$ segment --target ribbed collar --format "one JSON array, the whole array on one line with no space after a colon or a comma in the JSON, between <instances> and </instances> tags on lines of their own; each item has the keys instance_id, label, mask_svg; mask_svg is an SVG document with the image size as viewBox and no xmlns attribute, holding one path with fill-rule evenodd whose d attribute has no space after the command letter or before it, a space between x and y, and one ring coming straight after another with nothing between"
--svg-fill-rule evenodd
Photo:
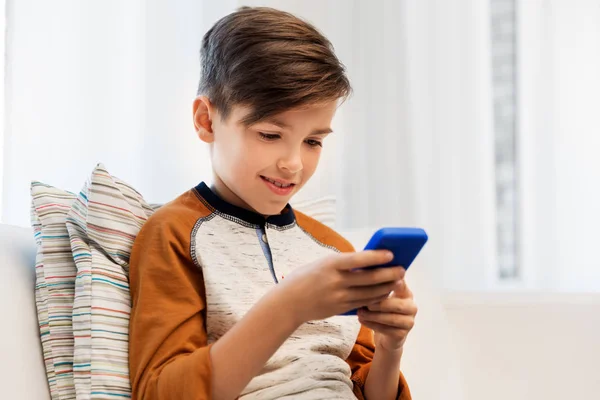
<instances>
[{"instance_id":1,"label":"ribbed collar","mask_svg":"<svg viewBox=\"0 0 600 400\"><path fill-rule=\"evenodd\" d=\"M233 205L222 199L215 193L203 182L202 182L194 188L200 196L206 200L212 207L220 212L242 220L253 225L263 225L267 223L281 227L292 224L295 220L295 215L291 206L288 203L281 214L269 216L266 218L262 215L252 211Z\"/></svg>"}]
</instances>

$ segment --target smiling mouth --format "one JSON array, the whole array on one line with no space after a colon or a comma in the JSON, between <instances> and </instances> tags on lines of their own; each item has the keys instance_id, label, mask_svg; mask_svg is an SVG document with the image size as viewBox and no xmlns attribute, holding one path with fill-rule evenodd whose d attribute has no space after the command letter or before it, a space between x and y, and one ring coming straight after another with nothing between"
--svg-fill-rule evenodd
<instances>
[{"instance_id":1,"label":"smiling mouth","mask_svg":"<svg viewBox=\"0 0 600 400\"><path fill-rule=\"evenodd\" d=\"M294 192L296 184L289 182L283 182L263 176L261 178L265 184L270 190L273 194L280 196L284 196L287 200L287 197L291 195Z\"/></svg>"},{"instance_id":2,"label":"smiling mouth","mask_svg":"<svg viewBox=\"0 0 600 400\"><path fill-rule=\"evenodd\" d=\"M293 183L285 183L285 184L275 180L269 178L264 176L261 176L262 179L280 188L290 188L294 186L296 185Z\"/></svg>"}]
</instances>

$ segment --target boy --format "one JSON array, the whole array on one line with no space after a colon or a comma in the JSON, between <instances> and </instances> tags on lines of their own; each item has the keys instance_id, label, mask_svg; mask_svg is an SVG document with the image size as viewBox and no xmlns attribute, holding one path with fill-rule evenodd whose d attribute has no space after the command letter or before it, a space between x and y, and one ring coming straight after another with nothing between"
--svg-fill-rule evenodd
<instances>
[{"instance_id":1,"label":"boy","mask_svg":"<svg viewBox=\"0 0 600 400\"><path fill-rule=\"evenodd\" d=\"M130 262L132 306L130 325L130 372L134 399L156 400L173 399L410 399L410 394L399 368L404 341L414 322L416 310L401 267L358 271L354 269L388 262L392 255L383 251L353 252L352 246L334 231L288 206L289 199L308 181L317 167L320 151L340 99L347 97L351 87L330 43L314 27L292 15L272 9L244 7L218 21L204 36L201 50L202 72L198 95L193 104L193 121L200 139L210 145L214 182L211 188L202 183L157 211L144 225L135 242ZM361 308L358 318L338 315L353 308Z\"/></svg>"}]
</instances>

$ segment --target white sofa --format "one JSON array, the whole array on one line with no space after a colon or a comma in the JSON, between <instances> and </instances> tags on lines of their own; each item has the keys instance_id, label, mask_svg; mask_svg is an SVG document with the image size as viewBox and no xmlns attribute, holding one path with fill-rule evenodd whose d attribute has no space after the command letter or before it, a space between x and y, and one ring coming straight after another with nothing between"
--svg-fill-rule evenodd
<instances>
[{"instance_id":1,"label":"white sofa","mask_svg":"<svg viewBox=\"0 0 600 400\"><path fill-rule=\"evenodd\" d=\"M34 295L35 279L35 244L31 229L16 227L0 224L0 266L1 270L0 289L0 309L2 326L0 345L0 353L2 362L0 368L0 390L2 399L19 400L45 400L50 398L42 354Z\"/></svg>"},{"instance_id":2,"label":"white sofa","mask_svg":"<svg viewBox=\"0 0 600 400\"><path fill-rule=\"evenodd\" d=\"M583 295L543 293L523 295L512 294L461 294L443 295L431 285L431 268L426 267L426 256L417 260L407 276L420 309L416 324L407 344L402 366L415 400L553 400L572 399L583 400L600 398L600 381L598 377L600 353L600 295ZM34 294L35 274L35 246L31 229L0 225L0 308L2 325L0 345L0 400L48 400L49 396L38 331ZM373 230L363 230L343 233L358 248L363 247Z\"/></svg>"}]
</instances>

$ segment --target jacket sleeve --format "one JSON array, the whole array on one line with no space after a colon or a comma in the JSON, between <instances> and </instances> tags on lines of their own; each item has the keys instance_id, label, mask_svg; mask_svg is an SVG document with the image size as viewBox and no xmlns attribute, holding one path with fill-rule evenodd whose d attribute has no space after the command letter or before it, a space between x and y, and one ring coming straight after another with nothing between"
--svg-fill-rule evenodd
<instances>
[{"instance_id":1,"label":"jacket sleeve","mask_svg":"<svg viewBox=\"0 0 600 400\"><path fill-rule=\"evenodd\" d=\"M371 367L375 349L373 331L363 326L361 326L357 340L347 360L352 372L352 380L354 384L354 394L360 400L365 400L364 387L369 372ZM399 371L398 389L397 396L397 400L411 400L411 394L403 374Z\"/></svg>"},{"instance_id":2,"label":"jacket sleeve","mask_svg":"<svg viewBox=\"0 0 600 400\"><path fill-rule=\"evenodd\" d=\"M129 332L129 359L132 399L157 400L171 399L192 400L209 399L211 392L211 364L205 324L206 312L205 290L201 269L194 264L190 254L190 237L193 226L184 221L180 223L177 218L160 216L160 210L145 223L135 241L130 261L130 287L132 302Z\"/></svg>"}]
</instances>

